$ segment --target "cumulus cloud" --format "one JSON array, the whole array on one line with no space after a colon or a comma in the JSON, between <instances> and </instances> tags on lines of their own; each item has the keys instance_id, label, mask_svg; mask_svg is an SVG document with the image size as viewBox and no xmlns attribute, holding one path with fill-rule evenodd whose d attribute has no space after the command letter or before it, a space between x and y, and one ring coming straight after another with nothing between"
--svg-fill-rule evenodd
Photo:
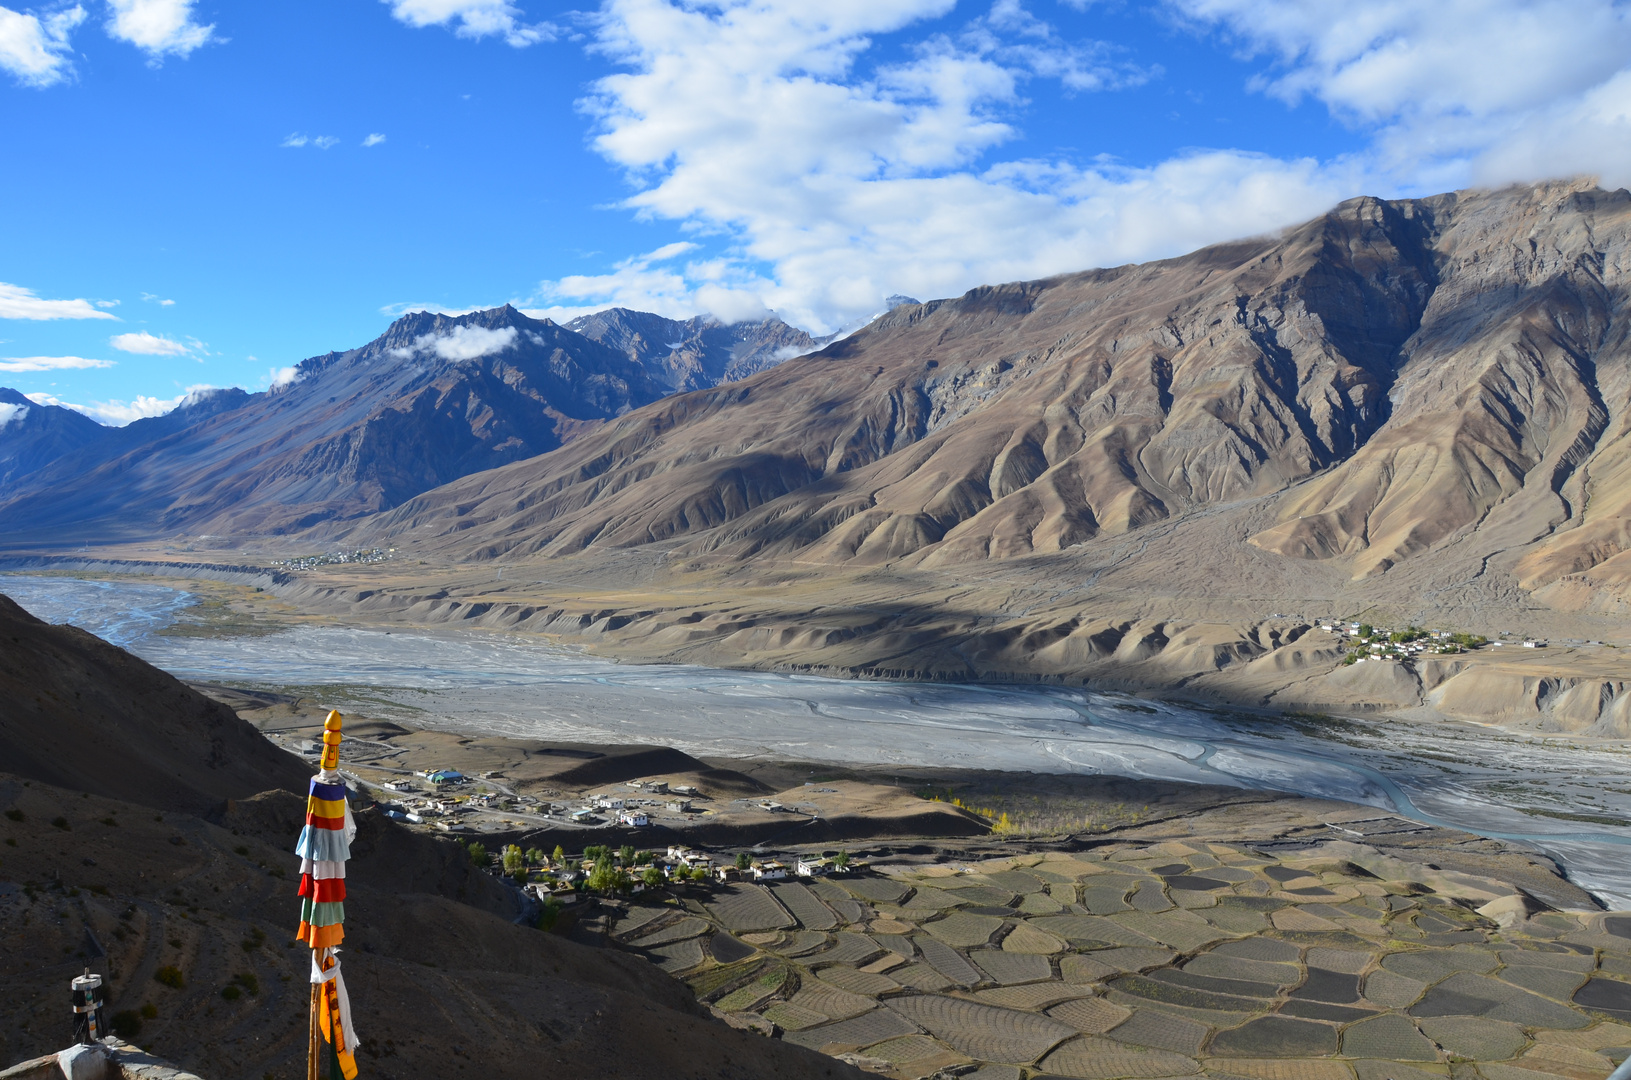
<instances>
[{"instance_id":1,"label":"cumulus cloud","mask_svg":"<svg viewBox=\"0 0 1631 1080\"><path fill-rule=\"evenodd\" d=\"M340 139L334 136L318 136L312 140L312 144L321 149L326 150L339 143Z\"/></svg>"},{"instance_id":2,"label":"cumulus cloud","mask_svg":"<svg viewBox=\"0 0 1631 1080\"><path fill-rule=\"evenodd\" d=\"M12 373L41 372L49 371L106 368L114 366L115 362L111 361L73 356L36 356L32 357L10 357L0 358L0 371Z\"/></svg>"},{"instance_id":3,"label":"cumulus cloud","mask_svg":"<svg viewBox=\"0 0 1631 1080\"><path fill-rule=\"evenodd\" d=\"M174 356L189 355L190 345L143 331L116 335L110 338L110 344L118 350L139 355L164 356Z\"/></svg>"},{"instance_id":4,"label":"cumulus cloud","mask_svg":"<svg viewBox=\"0 0 1631 1080\"><path fill-rule=\"evenodd\" d=\"M23 395L38 405L53 405L75 410L107 426L123 426L136 420L166 414L182 404L193 393L206 387L193 387L173 398L165 399L141 395L131 400L114 400L81 404L65 401L47 393L30 393Z\"/></svg>"},{"instance_id":5,"label":"cumulus cloud","mask_svg":"<svg viewBox=\"0 0 1631 1080\"><path fill-rule=\"evenodd\" d=\"M554 40L560 29L549 22L525 23L523 10L507 0L382 0L389 5L395 18L416 29L434 25L451 27L457 36L472 39L496 35L517 48Z\"/></svg>"},{"instance_id":6,"label":"cumulus cloud","mask_svg":"<svg viewBox=\"0 0 1631 1080\"><path fill-rule=\"evenodd\" d=\"M72 77L70 34L87 16L85 9L78 5L42 16L0 6L0 66L22 85L43 89Z\"/></svg>"},{"instance_id":7,"label":"cumulus cloud","mask_svg":"<svg viewBox=\"0 0 1631 1080\"><path fill-rule=\"evenodd\" d=\"M371 133L362 141L361 146L365 148L370 148L385 143L387 139L386 135L379 133Z\"/></svg>"},{"instance_id":8,"label":"cumulus cloud","mask_svg":"<svg viewBox=\"0 0 1631 1080\"><path fill-rule=\"evenodd\" d=\"M514 346L518 333L515 327L492 329L471 325L460 325L445 334L428 334L419 336L412 346L392 350L392 354L402 358L408 358L418 354L430 354L445 360L467 361L502 352Z\"/></svg>"},{"instance_id":9,"label":"cumulus cloud","mask_svg":"<svg viewBox=\"0 0 1631 1080\"><path fill-rule=\"evenodd\" d=\"M283 148L296 148L303 147L309 144L311 140L307 135L300 133L291 133L279 144Z\"/></svg>"},{"instance_id":10,"label":"cumulus cloud","mask_svg":"<svg viewBox=\"0 0 1631 1080\"><path fill-rule=\"evenodd\" d=\"M57 300L41 299L32 290L0 281L0 318L26 320L81 319L105 319L117 321L117 317L106 311L99 309L99 305L85 299Z\"/></svg>"},{"instance_id":11,"label":"cumulus cloud","mask_svg":"<svg viewBox=\"0 0 1631 1080\"><path fill-rule=\"evenodd\" d=\"M214 39L214 24L200 26L194 19L193 0L108 0L109 14L107 30L111 37L130 43L148 53L150 63L157 65L167 54L183 57Z\"/></svg>"},{"instance_id":12,"label":"cumulus cloud","mask_svg":"<svg viewBox=\"0 0 1631 1080\"><path fill-rule=\"evenodd\" d=\"M1631 182L1631 8L1614 0L1451 0L1430 4L1385 0L1356 4L1331 0L1168 0L1183 16L1232 35L1249 53L1270 61L1252 85L1290 103L1312 96L1352 126L1371 132L1375 167L1408 187L1451 186L1592 173L1615 185Z\"/></svg>"},{"instance_id":13,"label":"cumulus cloud","mask_svg":"<svg viewBox=\"0 0 1631 1080\"><path fill-rule=\"evenodd\" d=\"M951 296L976 285L1177 253L1213 241L1272 229L1323 210L1353 188L1352 168L1230 150L1196 151L1144 169L1056 160L999 160L997 150L1013 138L1026 83L1051 78L1077 93L1127 86L1150 76L1103 43L1070 41L1014 0L1005 0L958 31L925 36L900 59L860 70L874 38L950 12L950 0L844 0L815 6L795 0L726 0L705 6L658 0L606 0L595 25L595 48L626 68L595 83L583 106L599 125L593 145L640 188L625 204L640 214L731 237L735 245L722 259L659 267L649 256L619 264L610 274L546 281L544 295L559 304L640 303L639 292L673 310L772 309L812 329L833 329L875 312L888 294Z\"/></svg>"},{"instance_id":14,"label":"cumulus cloud","mask_svg":"<svg viewBox=\"0 0 1631 1080\"><path fill-rule=\"evenodd\" d=\"M15 403L8 403L0 402L0 431L15 421L20 422L25 418L29 411L29 406Z\"/></svg>"},{"instance_id":15,"label":"cumulus cloud","mask_svg":"<svg viewBox=\"0 0 1631 1080\"><path fill-rule=\"evenodd\" d=\"M1137 169L1096 157L1003 155L1027 106L1027 87L1051 79L1068 94L1105 94L1161 75L1108 43L1070 39L1018 0L1000 0L959 27L911 35L915 27L953 12L952 0L714 0L605 0L591 23L591 48L622 68L593 84L581 106L597 125L592 145L636 185L627 209L726 240L714 260L636 256L602 273L544 281L538 313L559 317L616 303L681 314L766 307L813 329L831 330L877 311L885 295L952 296L974 285L1164 256L1293 224L1358 193L1393 195L1585 172L1616 185L1631 182L1631 7L1619 0L1453 0L1431 5L1402 0L1162 0L1178 24L1233 48L1255 72L1249 87L1290 103L1313 97L1356 134L1357 150L1335 159L1285 158L1229 146L1195 148ZM874 44L885 33L903 44L888 58Z\"/></svg>"}]
</instances>

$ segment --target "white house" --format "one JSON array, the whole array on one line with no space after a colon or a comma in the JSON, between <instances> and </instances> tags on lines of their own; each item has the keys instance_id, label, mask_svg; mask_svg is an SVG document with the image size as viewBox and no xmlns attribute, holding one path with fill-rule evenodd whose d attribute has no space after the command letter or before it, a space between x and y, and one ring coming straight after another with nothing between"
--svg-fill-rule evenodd
<instances>
[{"instance_id":1,"label":"white house","mask_svg":"<svg viewBox=\"0 0 1631 1080\"><path fill-rule=\"evenodd\" d=\"M815 858L800 858L795 865L795 871L798 876L805 877L813 877L825 875L828 869L828 864L825 859Z\"/></svg>"},{"instance_id":2,"label":"white house","mask_svg":"<svg viewBox=\"0 0 1631 1080\"><path fill-rule=\"evenodd\" d=\"M753 875L756 880L778 880L788 878L786 866L778 862L772 861L759 864L753 867Z\"/></svg>"},{"instance_id":3,"label":"white house","mask_svg":"<svg viewBox=\"0 0 1631 1080\"><path fill-rule=\"evenodd\" d=\"M649 825L649 817L644 811L636 810L630 810L619 814L618 820L621 825L633 827L644 827Z\"/></svg>"}]
</instances>

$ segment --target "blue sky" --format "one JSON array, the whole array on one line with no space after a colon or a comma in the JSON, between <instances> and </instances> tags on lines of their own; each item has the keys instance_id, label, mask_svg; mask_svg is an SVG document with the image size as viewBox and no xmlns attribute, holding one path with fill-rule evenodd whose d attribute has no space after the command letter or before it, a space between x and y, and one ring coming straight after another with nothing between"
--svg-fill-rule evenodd
<instances>
[{"instance_id":1,"label":"blue sky","mask_svg":"<svg viewBox=\"0 0 1631 1080\"><path fill-rule=\"evenodd\" d=\"M367 342L405 309L461 310L507 302L556 319L617 302L674 315L754 316L768 310L819 332L864 320L890 294L949 296L975 285L1167 255L1300 221L1353 194L1393 196L1587 171L1617 186L1631 180L1631 25L1626 4L1598 0L1336 3L1325 0L1001 0L959 4L945 0L614 0L580 9L528 0L352 0L229 5L183 0L85 0L0 9L0 207L0 385L76 405L111 423L164 410L194 385L262 387L301 358Z\"/></svg>"}]
</instances>

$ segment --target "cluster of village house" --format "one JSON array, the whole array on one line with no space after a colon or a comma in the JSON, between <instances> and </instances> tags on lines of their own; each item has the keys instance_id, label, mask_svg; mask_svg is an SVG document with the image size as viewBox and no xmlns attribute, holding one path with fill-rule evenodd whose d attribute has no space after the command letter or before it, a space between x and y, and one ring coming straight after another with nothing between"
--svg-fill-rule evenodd
<instances>
[{"instance_id":1,"label":"cluster of village house","mask_svg":"<svg viewBox=\"0 0 1631 1080\"><path fill-rule=\"evenodd\" d=\"M1369 626L1358 621L1316 620L1320 630L1340 636L1350 647L1350 663L1361 663L1371 659L1407 660L1423 654L1456 654L1487 645L1496 649L1512 643L1489 640L1481 636L1442 630L1426 630L1415 627L1399 630L1389 627ZM1520 646L1526 648L1545 648L1547 642L1536 639L1523 639ZM1585 642L1592 646L1598 642Z\"/></svg>"},{"instance_id":2,"label":"cluster of village house","mask_svg":"<svg viewBox=\"0 0 1631 1080\"><path fill-rule=\"evenodd\" d=\"M386 550L377 548L363 550L343 551L294 558L270 563L272 567L289 570L307 570L327 565L344 564L367 564L384 562L394 557L395 549Z\"/></svg>"},{"instance_id":3,"label":"cluster of village house","mask_svg":"<svg viewBox=\"0 0 1631 1080\"><path fill-rule=\"evenodd\" d=\"M669 880L682 866L693 880L700 874L720 883L743 881L767 882L797 877L811 878L846 872L855 866L842 856L812 855L796 858L790 865L778 860L751 860L745 868L729 858L716 860L715 856L681 845L671 845L664 854L650 853L649 860L627 868L631 875L630 892L638 893L647 888L642 880L645 870L655 867ZM546 856L539 864L527 866L528 891L541 899L555 898L570 902L577 897L579 885L587 872L585 861L568 859L559 865ZM493 873L503 873L499 858L493 855Z\"/></svg>"},{"instance_id":4,"label":"cluster of village house","mask_svg":"<svg viewBox=\"0 0 1631 1080\"><path fill-rule=\"evenodd\" d=\"M472 779L453 769L430 769L415 774L433 790L423 794L421 785L407 779L386 782L383 787L410 797L383 808L387 816L417 824L431 824L473 810L513 807L548 816L560 816L578 825L616 824L627 827L645 827L651 824L651 812L658 809L685 816L697 812L692 800L701 797L694 787L657 780L634 780L626 782L627 793L601 793L588 795L580 807L548 802L529 795L512 796L491 792L454 796L442 793L471 784ZM779 803L762 802L759 808L771 811L783 810Z\"/></svg>"}]
</instances>

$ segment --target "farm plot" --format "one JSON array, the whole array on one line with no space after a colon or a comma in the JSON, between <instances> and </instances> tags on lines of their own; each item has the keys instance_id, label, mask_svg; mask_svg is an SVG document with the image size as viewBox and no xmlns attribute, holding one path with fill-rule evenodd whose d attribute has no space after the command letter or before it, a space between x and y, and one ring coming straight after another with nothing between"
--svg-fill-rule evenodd
<instances>
[{"instance_id":1,"label":"farm plot","mask_svg":"<svg viewBox=\"0 0 1631 1080\"><path fill-rule=\"evenodd\" d=\"M838 925L837 916L806 887L795 881L771 885L773 895L794 917L805 928L815 931L825 931L835 929Z\"/></svg>"},{"instance_id":2,"label":"farm plot","mask_svg":"<svg viewBox=\"0 0 1631 1080\"><path fill-rule=\"evenodd\" d=\"M918 995L892 999L887 1003L889 1008L976 1060L1013 1064L1025 1064L1033 1061L1060 1042L1077 1034L1074 1028L1045 1015L1002 1008L936 995Z\"/></svg>"},{"instance_id":3,"label":"farm plot","mask_svg":"<svg viewBox=\"0 0 1631 1080\"><path fill-rule=\"evenodd\" d=\"M728 885L714 896L708 908L722 926L734 932L787 929L795 925L794 921L764 887L748 884Z\"/></svg>"}]
</instances>

